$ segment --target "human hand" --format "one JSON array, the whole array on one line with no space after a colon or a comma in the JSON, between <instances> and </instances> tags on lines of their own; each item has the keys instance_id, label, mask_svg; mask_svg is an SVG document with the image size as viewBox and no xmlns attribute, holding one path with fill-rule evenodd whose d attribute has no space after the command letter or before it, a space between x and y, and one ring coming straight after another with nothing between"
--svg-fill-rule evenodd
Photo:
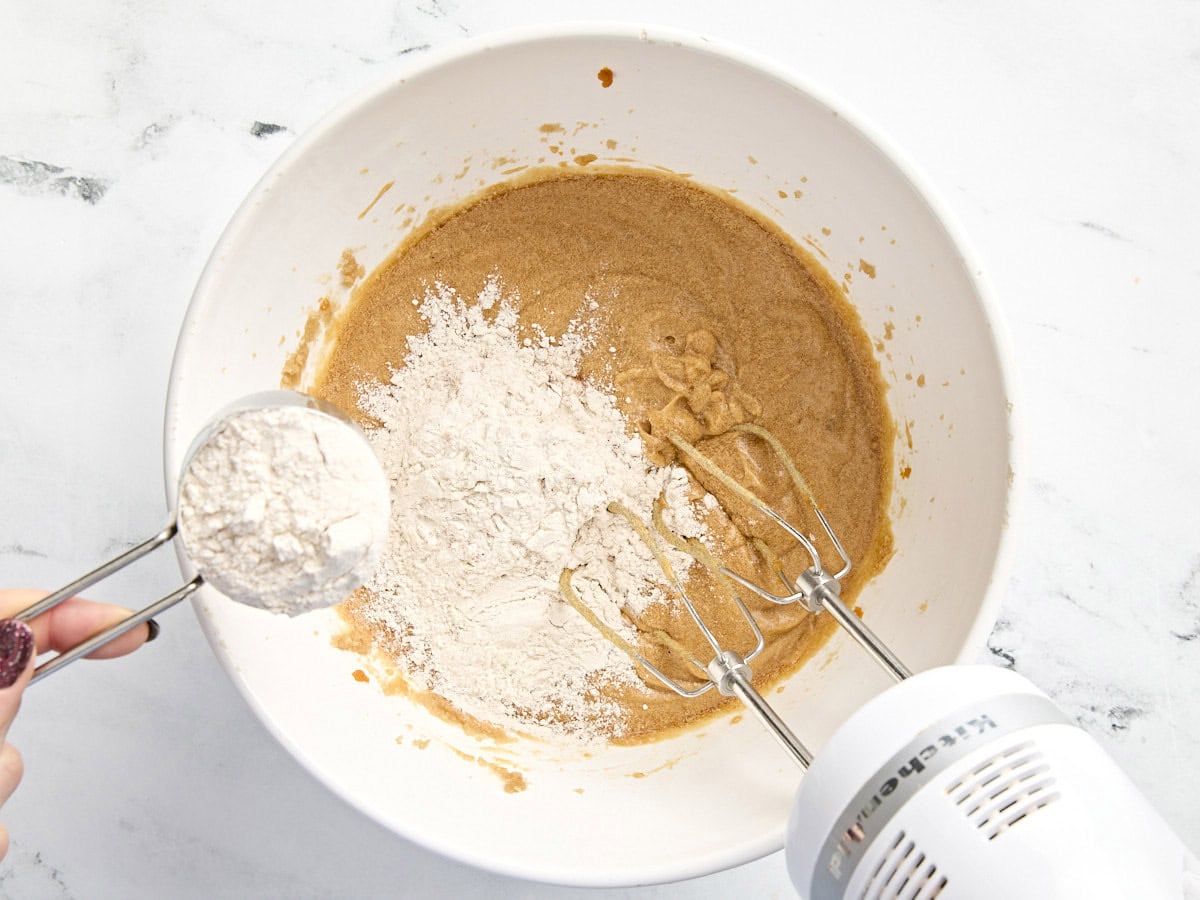
<instances>
[{"instance_id":1,"label":"human hand","mask_svg":"<svg viewBox=\"0 0 1200 900\"><path fill-rule=\"evenodd\" d=\"M37 617L28 624L9 618L45 596L46 592L17 589L0 591L0 807L13 794L23 774L23 764L19 753L7 740L8 731L19 709L23 693L31 678L38 653L49 651L61 652L71 648L128 616L130 611L121 607L72 598ZM111 658L129 653L157 635L158 625L150 621L145 627L135 628L91 654L89 658ZM0 822L0 860L6 855L9 844L8 830Z\"/></svg>"}]
</instances>

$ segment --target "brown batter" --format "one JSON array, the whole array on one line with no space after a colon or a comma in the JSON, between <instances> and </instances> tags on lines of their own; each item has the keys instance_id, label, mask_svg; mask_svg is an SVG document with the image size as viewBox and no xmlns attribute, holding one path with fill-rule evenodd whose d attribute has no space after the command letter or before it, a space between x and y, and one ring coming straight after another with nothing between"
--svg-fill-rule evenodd
<instances>
[{"instance_id":1,"label":"brown batter","mask_svg":"<svg viewBox=\"0 0 1200 900\"><path fill-rule=\"evenodd\" d=\"M667 432L678 432L806 532L820 534L819 523L791 489L785 471L761 439L728 430L734 424L753 421L775 433L796 461L855 564L842 596L850 601L892 552L886 510L890 492L892 428L884 400L884 388L866 335L843 293L811 256L771 225L729 199L681 180L639 170L589 172L585 175L543 174L439 217L364 282L335 328L335 344L313 391L347 410L356 410L356 385L365 379L388 380L389 370L403 364L407 337L425 328L412 301L438 280L472 297L493 273L521 293L520 321L555 336L565 332L585 293L599 302L600 339L581 367L581 376L612 387L631 428L643 435L648 457L660 464L675 460ZM779 585L746 536L759 536L793 573L810 564L802 550L776 526L765 522L702 472L697 480L723 503L707 522L720 541L721 561L770 589ZM798 605L778 606L745 596L767 638L767 649L753 664L760 688L793 671L818 648L835 627L828 616L813 617ZM705 715L724 702L715 691L698 700L682 700L645 674L646 686L620 696L628 713L627 736L646 739ZM730 603L715 601L713 580L697 566L689 584L716 633L736 648L749 632ZM697 630L673 608L660 604L639 619L639 628L664 629L707 661ZM656 645L643 641L643 652L682 679L696 677ZM827 541L817 541L829 569L837 560ZM361 596L343 607L350 622Z\"/></svg>"}]
</instances>

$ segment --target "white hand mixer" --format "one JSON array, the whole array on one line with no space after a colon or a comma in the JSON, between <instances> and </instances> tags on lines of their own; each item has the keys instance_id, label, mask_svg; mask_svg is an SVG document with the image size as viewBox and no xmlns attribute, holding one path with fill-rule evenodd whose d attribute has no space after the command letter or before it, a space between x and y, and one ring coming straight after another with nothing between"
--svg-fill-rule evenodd
<instances>
[{"instance_id":1,"label":"white hand mixer","mask_svg":"<svg viewBox=\"0 0 1200 900\"><path fill-rule=\"evenodd\" d=\"M1074 898L1200 899L1200 864L1103 749L1027 679L1009 670L985 666L950 666L912 674L840 598L841 582L852 565L844 549L782 445L765 430L747 424L737 429L768 441L790 474L797 493L811 506L843 565L835 575L825 570L814 542L677 435L670 439L688 459L786 531L803 546L813 564L791 580L777 567L786 592L777 596L715 561L701 546L667 533L656 509L656 534L616 503L609 510L625 515L656 554L668 581L715 654L705 668L709 682L690 689L671 678L595 619L571 588L569 569L561 580L564 597L668 688L690 698L714 688L748 706L806 771L796 796L787 828L786 857L791 880L805 900L974 900ZM722 646L688 596L657 543L660 538L774 604L802 603L812 613L827 611L898 683L857 710L829 739L816 759L752 686L748 664L764 647L763 635L743 602L730 590L757 642L745 655Z\"/></svg>"}]
</instances>

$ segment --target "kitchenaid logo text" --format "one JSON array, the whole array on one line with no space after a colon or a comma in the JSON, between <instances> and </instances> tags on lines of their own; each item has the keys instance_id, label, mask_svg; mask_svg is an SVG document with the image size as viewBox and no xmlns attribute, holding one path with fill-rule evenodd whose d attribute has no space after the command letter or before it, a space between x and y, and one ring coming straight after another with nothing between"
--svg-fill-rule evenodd
<instances>
[{"instance_id":1,"label":"kitchenaid logo text","mask_svg":"<svg viewBox=\"0 0 1200 900\"><path fill-rule=\"evenodd\" d=\"M845 863L852 858L857 850L864 849L868 838L870 820L883 808L886 802L902 785L911 784L915 786L933 774L918 778L941 751L959 746L996 729L997 725L989 715L983 714L969 719L933 739L925 746L914 752L910 759L893 772L889 772L855 816L854 822L847 828L834 848L826 865L828 871L836 880L842 877Z\"/></svg>"}]
</instances>

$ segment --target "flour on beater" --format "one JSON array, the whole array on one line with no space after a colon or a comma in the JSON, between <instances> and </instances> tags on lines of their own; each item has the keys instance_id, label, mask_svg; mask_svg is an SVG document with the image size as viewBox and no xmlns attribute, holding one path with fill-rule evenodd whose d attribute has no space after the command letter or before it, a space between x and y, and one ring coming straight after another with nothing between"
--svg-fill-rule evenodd
<instances>
[{"instance_id":1,"label":"flour on beater","mask_svg":"<svg viewBox=\"0 0 1200 900\"><path fill-rule=\"evenodd\" d=\"M388 546L360 615L391 634L405 661L407 681L435 692L472 717L512 727L544 726L555 732L598 737L618 726L620 707L599 699L597 683L633 683L631 661L561 600L557 582L564 567L577 568L580 584L603 585L588 597L589 604L612 627L634 638L620 611L621 602L640 608L659 594L652 582L662 579L654 559L623 521L605 510L612 500L643 511L666 489L671 523L679 532L696 537L702 530L689 504L687 474L681 469L658 469L644 459L639 437L630 435L611 395L574 377L589 342L587 329L577 324L561 338L518 339L515 297L502 298L500 282L493 278L470 304L441 284L428 289L420 308L429 332L409 339L405 365L387 382L362 386L359 407L381 424L368 435L392 480L392 527Z\"/></svg>"}]
</instances>

